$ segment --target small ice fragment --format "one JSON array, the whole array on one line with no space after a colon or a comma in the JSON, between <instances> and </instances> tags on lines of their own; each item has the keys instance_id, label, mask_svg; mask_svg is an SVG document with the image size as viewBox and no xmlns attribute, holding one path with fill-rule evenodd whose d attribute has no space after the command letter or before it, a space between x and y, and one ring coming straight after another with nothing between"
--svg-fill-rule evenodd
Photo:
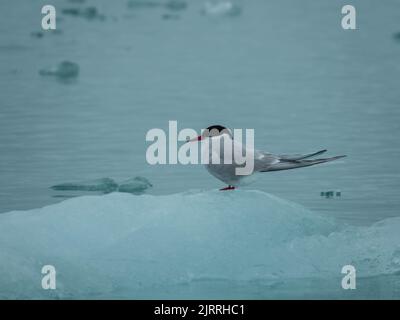
<instances>
[{"instance_id":1,"label":"small ice fragment","mask_svg":"<svg viewBox=\"0 0 400 320\"><path fill-rule=\"evenodd\" d=\"M152 185L147 179L143 177L138 176L124 181L119 184L118 191L120 192L138 194L142 193L147 189L151 187L152 187Z\"/></svg>"},{"instance_id":2,"label":"small ice fragment","mask_svg":"<svg viewBox=\"0 0 400 320\"><path fill-rule=\"evenodd\" d=\"M166 8L173 11L179 11L184 10L187 8L187 4L185 1L179 0L169 0L165 5Z\"/></svg>"},{"instance_id":3,"label":"small ice fragment","mask_svg":"<svg viewBox=\"0 0 400 320\"><path fill-rule=\"evenodd\" d=\"M394 41L397 41L395 42L400 43L400 32L397 32L393 34L393 37Z\"/></svg>"},{"instance_id":4,"label":"small ice fragment","mask_svg":"<svg viewBox=\"0 0 400 320\"><path fill-rule=\"evenodd\" d=\"M181 17L179 15L175 14L171 14L165 13L167 14L163 14L162 17L161 15L162 19L167 20L177 20Z\"/></svg>"},{"instance_id":5,"label":"small ice fragment","mask_svg":"<svg viewBox=\"0 0 400 320\"><path fill-rule=\"evenodd\" d=\"M64 8L66 9L62 9L61 12L66 15L78 16L80 11L80 9L78 8Z\"/></svg>"},{"instance_id":6,"label":"small ice fragment","mask_svg":"<svg viewBox=\"0 0 400 320\"><path fill-rule=\"evenodd\" d=\"M66 8L61 11L64 15L69 15L77 17L82 17L87 19L90 20L97 18L104 19L104 15L99 14L99 13L96 7L92 6L84 8Z\"/></svg>"},{"instance_id":7,"label":"small ice fragment","mask_svg":"<svg viewBox=\"0 0 400 320\"><path fill-rule=\"evenodd\" d=\"M30 32L32 33L30 35L35 38L43 38L44 34L42 31L38 31L34 32Z\"/></svg>"},{"instance_id":8,"label":"small ice fragment","mask_svg":"<svg viewBox=\"0 0 400 320\"><path fill-rule=\"evenodd\" d=\"M325 196L326 198L330 198L330 192L328 191L329 192L325 192Z\"/></svg>"},{"instance_id":9,"label":"small ice fragment","mask_svg":"<svg viewBox=\"0 0 400 320\"><path fill-rule=\"evenodd\" d=\"M330 190L328 191L321 191L320 194L321 197L331 198L334 197L341 197L341 192L340 190L332 191L334 190Z\"/></svg>"},{"instance_id":10,"label":"small ice fragment","mask_svg":"<svg viewBox=\"0 0 400 320\"><path fill-rule=\"evenodd\" d=\"M91 19L99 17L99 14L96 7L88 7L84 9L81 12L82 17L84 17L88 19Z\"/></svg>"},{"instance_id":11,"label":"small ice fragment","mask_svg":"<svg viewBox=\"0 0 400 320\"><path fill-rule=\"evenodd\" d=\"M45 76L55 76L59 78L64 79L76 78L79 74L79 65L76 63L68 61L63 61L55 67L42 69L39 71L40 75Z\"/></svg>"},{"instance_id":12,"label":"small ice fragment","mask_svg":"<svg viewBox=\"0 0 400 320\"><path fill-rule=\"evenodd\" d=\"M211 16L237 16L241 14L242 10L238 5L234 4L230 1L208 1L204 3L203 14Z\"/></svg>"},{"instance_id":13,"label":"small ice fragment","mask_svg":"<svg viewBox=\"0 0 400 320\"><path fill-rule=\"evenodd\" d=\"M150 1L142 0L132 0L128 2L128 8L136 9L145 8L151 8L160 7L162 3L155 1L148 0Z\"/></svg>"},{"instance_id":14,"label":"small ice fragment","mask_svg":"<svg viewBox=\"0 0 400 320\"><path fill-rule=\"evenodd\" d=\"M52 186L51 189L61 191L95 191L99 192L108 193L112 192L116 190L118 186L114 180L110 178L102 178L98 179L80 182L74 183L64 183Z\"/></svg>"}]
</instances>

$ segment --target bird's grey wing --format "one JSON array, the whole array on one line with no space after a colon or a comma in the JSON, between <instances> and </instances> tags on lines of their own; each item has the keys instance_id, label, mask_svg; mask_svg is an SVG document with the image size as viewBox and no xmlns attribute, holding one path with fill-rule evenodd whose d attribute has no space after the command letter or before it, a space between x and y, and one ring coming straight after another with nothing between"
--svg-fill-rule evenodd
<instances>
[{"instance_id":1,"label":"bird's grey wing","mask_svg":"<svg viewBox=\"0 0 400 320\"><path fill-rule=\"evenodd\" d=\"M254 150L254 172L257 172L267 170L280 162L280 158L278 156L268 153L257 150Z\"/></svg>"},{"instance_id":2,"label":"bird's grey wing","mask_svg":"<svg viewBox=\"0 0 400 320\"><path fill-rule=\"evenodd\" d=\"M332 161L345 157L345 155L341 155L343 156L338 156L327 158L321 159L303 160L305 159L298 160L280 159L277 163L273 164L265 169L258 171L262 172L275 171L293 169L310 166L318 164Z\"/></svg>"},{"instance_id":3,"label":"bird's grey wing","mask_svg":"<svg viewBox=\"0 0 400 320\"><path fill-rule=\"evenodd\" d=\"M279 155L280 160L281 159L292 160L300 160L305 159L319 155L324 153L328 150L324 149L313 153L305 154L301 154L283 155Z\"/></svg>"}]
</instances>

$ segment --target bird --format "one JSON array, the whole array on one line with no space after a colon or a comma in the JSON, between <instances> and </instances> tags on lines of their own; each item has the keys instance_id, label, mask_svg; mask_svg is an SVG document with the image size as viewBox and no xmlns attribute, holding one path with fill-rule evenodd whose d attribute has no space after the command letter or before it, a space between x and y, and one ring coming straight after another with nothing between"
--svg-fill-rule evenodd
<instances>
[{"instance_id":1,"label":"bird","mask_svg":"<svg viewBox=\"0 0 400 320\"><path fill-rule=\"evenodd\" d=\"M276 155L249 147L234 139L231 131L222 125L211 125L204 130L201 135L188 140L185 142L202 141L209 139L209 144L202 144L202 148L208 148L207 154L209 158L205 165L208 172L216 178L227 184L228 186L220 189L221 191L234 190L239 186L244 185L245 178L256 173L261 173L284 170L294 169L311 166L332 161L346 157L346 155L337 156L326 158L313 158L326 152L326 149L311 153L305 154L291 154ZM252 172L248 175L238 175L236 169L244 166L244 164L238 164L235 155L239 153L247 158L251 156L254 160L254 167ZM229 162L223 160L224 154L224 147L227 143L232 145L232 158ZM219 157L219 163L213 160Z\"/></svg>"}]
</instances>

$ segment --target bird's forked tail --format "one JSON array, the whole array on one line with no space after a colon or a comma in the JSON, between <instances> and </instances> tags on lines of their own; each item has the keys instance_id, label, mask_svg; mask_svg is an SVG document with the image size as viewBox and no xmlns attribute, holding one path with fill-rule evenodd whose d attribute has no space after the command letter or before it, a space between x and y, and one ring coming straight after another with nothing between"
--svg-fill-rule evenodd
<instances>
[{"instance_id":1,"label":"bird's forked tail","mask_svg":"<svg viewBox=\"0 0 400 320\"><path fill-rule=\"evenodd\" d=\"M280 161L276 163L265 169L260 171L261 172L275 171L284 170L294 169L304 167L310 166L323 163L332 161L346 157L345 155L340 155L342 156L337 156L328 158L316 159L309 160L303 159L296 160L292 159L288 159L282 158L278 160Z\"/></svg>"}]
</instances>

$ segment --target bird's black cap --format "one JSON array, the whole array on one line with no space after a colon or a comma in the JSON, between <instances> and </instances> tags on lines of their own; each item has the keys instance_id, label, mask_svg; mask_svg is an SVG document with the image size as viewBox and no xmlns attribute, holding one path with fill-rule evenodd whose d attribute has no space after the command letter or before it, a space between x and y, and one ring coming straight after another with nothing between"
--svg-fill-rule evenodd
<instances>
[{"instance_id":1,"label":"bird's black cap","mask_svg":"<svg viewBox=\"0 0 400 320\"><path fill-rule=\"evenodd\" d=\"M207 129L208 131L215 130L221 131L226 130L227 130L227 128L223 126L219 125L211 125L213 126L209 126Z\"/></svg>"},{"instance_id":2,"label":"bird's black cap","mask_svg":"<svg viewBox=\"0 0 400 320\"><path fill-rule=\"evenodd\" d=\"M205 129L202 135L204 137L212 137L219 136L225 133L232 137L230 130L223 126L219 125L212 125Z\"/></svg>"}]
</instances>

